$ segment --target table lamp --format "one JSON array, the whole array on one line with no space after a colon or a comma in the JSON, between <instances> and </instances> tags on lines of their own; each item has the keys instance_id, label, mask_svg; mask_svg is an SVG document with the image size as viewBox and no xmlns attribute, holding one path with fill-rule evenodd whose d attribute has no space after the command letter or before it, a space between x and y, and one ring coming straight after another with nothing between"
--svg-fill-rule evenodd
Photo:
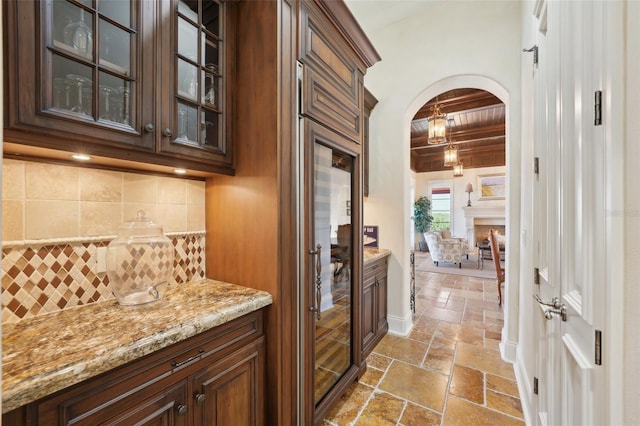
<instances>
[{"instance_id":1,"label":"table lamp","mask_svg":"<svg viewBox=\"0 0 640 426\"><path fill-rule=\"evenodd\" d=\"M470 197L470 193L473 192L473 187L471 183L469 183L471 182L467 183L465 191L466 192L468 193L468 201L467 206L471 206Z\"/></svg>"}]
</instances>

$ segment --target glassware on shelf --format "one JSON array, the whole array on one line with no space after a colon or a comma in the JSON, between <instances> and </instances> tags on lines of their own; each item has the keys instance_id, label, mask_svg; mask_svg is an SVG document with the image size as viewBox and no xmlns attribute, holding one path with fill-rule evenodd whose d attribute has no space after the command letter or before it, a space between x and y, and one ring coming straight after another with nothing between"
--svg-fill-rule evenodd
<instances>
[{"instance_id":1,"label":"glassware on shelf","mask_svg":"<svg viewBox=\"0 0 640 426\"><path fill-rule=\"evenodd\" d=\"M93 36L91 28L84 22L84 9L80 9L80 21L72 22L65 26L63 34L64 42L68 45L77 50L78 53L87 57L91 57L93 52Z\"/></svg>"},{"instance_id":2,"label":"glassware on shelf","mask_svg":"<svg viewBox=\"0 0 640 426\"><path fill-rule=\"evenodd\" d=\"M68 110L71 100L71 86L69 81L65 78L58 77L54 79L54 90L53 107L59 109Z\"/></svg>"},{"instance_id":3,"label":"glassware on shelf","mask_svg":"<svg viewBox=\"0 0 640 426\"><path fill-rule=\"evenodd\" d=\"M112 121L116 122L121 123L123 122L122 115L122 101L120 97L119 96L110 97L110 108L112 119Z\"/></svg>"},{"instance_id":4,"label":"glassware on shelf","mask_svg":"<svg viewBox=\"0 0 640 426\"><path fill-rule=\"evenodd\" d=\"M186 129L187 127L187 119L186 115L187 113L185 108L179 105L178 110L178 136L175 140L183 141L187 141L189 140Z\"/></svg>"},{"instance_id":5,"label":"glassware on shelf","mask_svg":"<svg viewBox=\"0 0 640 426\"><path fill-rule=\"evenodd\" d=\"M122 104L121 113L122 120L121 123L126 124L130 124L129 119L129 114L130 108L129 104L130 88L125 86L119 88L119 92L121 95Z\"/></svg>"},{"instance_id":6,"label":"glassware on shelf","mask_svg":"<svg viewBox=\"0 0 640 426\"><path fill-rule=\"evenodd\" d=\"M214 72L218 69L214 64L206 64L205 68L207 68L210 72L205 73L205 81L203 85L205 90L203 97L203 101L211 106L216 107L216 85Z\"/></svg>"},{"instance_id":7,"label":"glassware on shelf","mask_svg":"<svg viewBox=\"0 0 640 426\"><path fill-rule=\"evenodd\" d=\"M99 118L103 120L118 121L118 116L114 114L115 110L112 106L112 95L115 95L119 93L119 90L106 85L100 85L100 96L101 106Z\"/></svg>"},{"instance_id":8,"label":"glassware on shelf","mask_svg":"<svg viewBox=\"0 0 640 426\"><path fill-rule=\"evenodd\" d=\"M68 106L70 111L90 116L92 107L92 94L91 92L93 81L85 77L73 74L69 74L65 77L73 88L71 95L71 100Z\"/></svg>"}]
</instances>

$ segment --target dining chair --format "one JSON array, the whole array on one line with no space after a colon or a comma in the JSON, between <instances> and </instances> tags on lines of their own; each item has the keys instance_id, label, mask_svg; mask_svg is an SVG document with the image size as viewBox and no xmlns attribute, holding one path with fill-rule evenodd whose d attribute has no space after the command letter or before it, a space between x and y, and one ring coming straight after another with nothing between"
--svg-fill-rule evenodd
<instances>
[{"instance_id":1,"label":"dining chair","mask_svg":"<svg viewBox=\"0 0 640 426\"><path fill-rule=\"evenodd\" d=\"M502 304L502 292L501 287L505 280L505 269L501 266L500 259L500 254L498 242L495 233L494 229L490 229L489 239L490 241L490 248L496 271L497 281L498 294L499 306L503 305Z\"/></svg>"}]
</instances>

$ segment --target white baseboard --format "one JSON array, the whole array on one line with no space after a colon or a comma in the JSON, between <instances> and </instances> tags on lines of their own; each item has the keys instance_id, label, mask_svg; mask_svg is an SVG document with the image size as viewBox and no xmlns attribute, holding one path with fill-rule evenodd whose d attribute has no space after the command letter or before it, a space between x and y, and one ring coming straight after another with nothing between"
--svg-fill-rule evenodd
<instances>
[{"instance_id":1,"label":"white baseboard","mask_svg":"<svg viewBox=\"0 0 640 426\"><path fill-rule=\"evenodd\" d=\"M504 361L509 362L513 364L516 362L517 352L517 342L501 341L499 345L501 356ZM503 329L502 336L507 335Z\"/></svg>"},{"instance_id":2,"label":"white baseboard","mask_svg":"<svg viewBox=\"0 0 640 426\"><path fill-rule=\"evenodd\" d=\"M521 405L524 417L525 424L529 425L533 424L533 417L534 412L533 398L538 396L533 394L533 386L530 379L527 374L520 352L516 351L516 361L514 364L514 371L516 376L516 380L520 397Z\"/></svg>"},{"instance_id":3,"label":"white baseboard","mask_svg":"<svg viewBox=\"0 0 640 426\"><path fill-rule=\"evenodd\" d=\"M387 315L387 320L389 327L389 333L392 334L405 337L409 335L413 327L412 314L411 310L405 318L389 315Z\"/></svg>"}]
</instances>

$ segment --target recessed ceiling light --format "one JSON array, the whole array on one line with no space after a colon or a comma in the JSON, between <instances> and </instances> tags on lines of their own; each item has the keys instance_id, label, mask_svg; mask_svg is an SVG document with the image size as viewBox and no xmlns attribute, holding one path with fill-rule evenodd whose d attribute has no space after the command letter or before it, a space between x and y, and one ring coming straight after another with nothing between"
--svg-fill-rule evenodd
<instances>
[{"instance_id":1,"label":"recessed ceiling light","mask_svg":"<svg viewBox=\"0 0 640 426\"><path fill-rule=\"evenodd\" d=\"M83 154L73 154L71 157L76 160L83 161L87 161L91 160L91 157L89 155Z\"/></svg>"},{"instance_id":2,"label":"recessed ceiling light","mask_svg":"<svg viewBox=\"0 0 640 426\"><path fill-rule=\"evenodd\" d=\"M187 170L183 169L179 168L181 169L174 169L174 173L179 174L186 174L187 172Z\"/></svg>"}]
</instances>

